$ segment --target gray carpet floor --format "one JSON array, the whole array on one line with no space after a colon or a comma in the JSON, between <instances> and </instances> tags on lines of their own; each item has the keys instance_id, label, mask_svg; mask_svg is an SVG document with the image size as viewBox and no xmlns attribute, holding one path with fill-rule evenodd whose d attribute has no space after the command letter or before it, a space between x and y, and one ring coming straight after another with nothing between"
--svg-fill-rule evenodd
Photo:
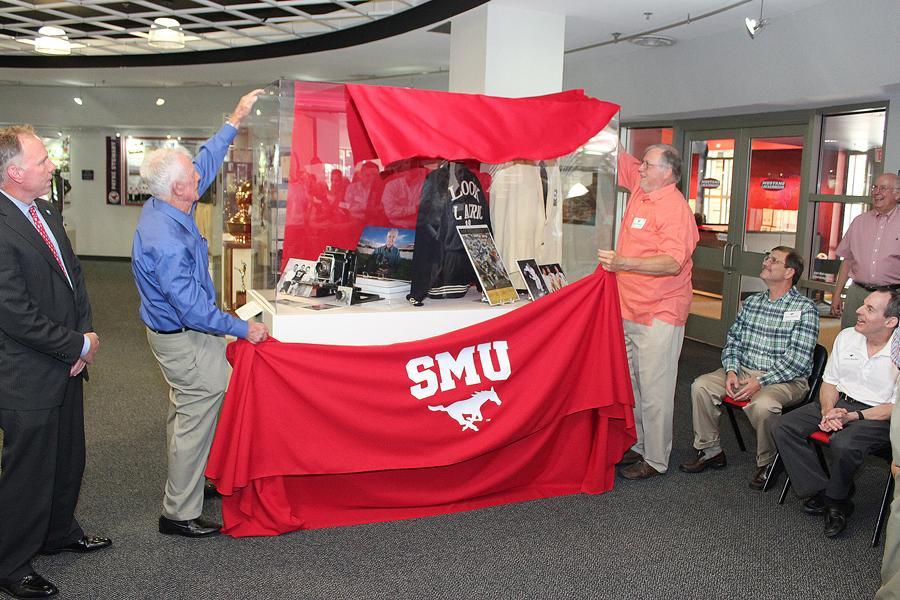
<instances>
[{"instance_id":1,"label":"gray carpet floor","mask_svg":"<svg viewBox=\"0 0 900 600\"><path fill-rule=\"evenodd\" d=\"M755 465L752 451L741 454L723 415L723 443L730 464L724 470L694 475L680 473L675 466L691 456L690 381L718 366L718 350L687 341L681 358L676 403L674 451L669 475L641 482L617 481L616 488L607 494L560 497L426 519L292 533L272 538L190 540L160 535L156 530L165 475L165 415L168 390L145 340L128 263L84 261L97 329L103 343L86 389L87 469L77 516L88 533L112 536L113 548L90 556L60 555L35 559L35 568L61 588L61 598L321 598L326 599L419 598L694 598L871 598L878 586L882 549L869 546L887 470L884 461L870 460L857 477L856 511L844 536L831 540L822 537L822 519L805 515L793 494L783 506L777 505L777 492L760 493L747 488ZM206 500L206 514L218 518L220 500ZM745 440L754 440L749 424L741 417Z\"/></svg>"}]
</instances>

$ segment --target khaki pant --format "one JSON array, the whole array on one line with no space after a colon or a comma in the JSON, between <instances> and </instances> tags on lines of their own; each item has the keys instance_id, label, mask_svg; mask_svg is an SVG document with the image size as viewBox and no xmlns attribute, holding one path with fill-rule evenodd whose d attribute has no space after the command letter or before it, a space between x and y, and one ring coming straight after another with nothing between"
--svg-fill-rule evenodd
<instances>
[{"instance_id":1,"label":"khaki pant","mask_svg":"<svg viewBox=\"0 0 900 600\"><path fill-rule=\"evenodd\" d=\"M900 477L895 477L894 499L891 506L889 519L886 528L886 536L881 574L882 578L882 585L876 595L876 600L900 600ZM900 404L895 404L891 418L891 440L894 463L900 464L900 411ZM900 395L900 380L898 380L896 393Z\"/></svg>"},{"instance_id":2,"label":"khaki pant","mask_svg":"<svg viewBox=\"0 0 900 600\"><path fill-rule=\"evenodd\" d=\"M627 320L623 321L626 348L635 402L634 414L638 440L632 448L644 457L645 461L658 471L663 472L667 470L672 445L674 404L674 396L680 355L684 336L684 327L673 325L654 319L649 327Z\"/></svg>"},{"instance_id":3,"label":"khaki pant","mask_svg":"<svg viewBox=\"0 0 900 600\"><path fill-rule=\"evenodd\" d=\"M161 335L148 330L147 335L149 344L170 387L167 434L168 473L163 504L163 515L174 520L187 520L199 517L202 511L204 480L204 473L221 403L227 386L231 370L224 353L226 342L223 337L191 331L175 334Z\"/></svg>"},{"instance_id":4,"label":"khaki pant","mask_svg":"<svg viewBox=\"0 0 900 600\"><path fill-rule=\"evenodd\" d=\"M802 378L783 383L767 385L753 395L749 404L743 409L757 433L757 466L766 466L774 461L776 450L771 429L775 422L775 417L781 414L782 408L793 406L801 402L808 391L808 381ZM720 442L719 418L722 412L721 404L726 392L725 388L726 372L721 368L716 371L699 376L692 384L691 391L693 410L694 446L697 450L718 446ZM742 368L741 377L762 375L764 371Z\"/></svg>"}]
</instances>

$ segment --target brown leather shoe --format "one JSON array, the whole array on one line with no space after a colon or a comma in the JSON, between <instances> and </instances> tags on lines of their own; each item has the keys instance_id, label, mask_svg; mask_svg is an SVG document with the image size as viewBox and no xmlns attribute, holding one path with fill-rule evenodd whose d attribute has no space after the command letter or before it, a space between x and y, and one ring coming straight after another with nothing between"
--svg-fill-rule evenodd
<instances>
[{"instance_id":1,"label":"brown leather shoe","mask_svg":"<svg viewBox=\"0 0 900 600\"><path fill-rule=\"evenodd\" d=\"M627 450L622 458L617 464L617 466L624 466L631 465L643 460L642 455L631 449Z\"/></svg>"},{"instance_id":2,"label":"brown leather shoe","mask_svg":"<svg viewBox=\"0 0 900 600\"><path fill-rule=\"evenodd\" d=\"M769 476L770 476L773 464L762 466L763 467L758 467L752 479L749 484L749 487L755 490L762 490Z\"/></svg>"},{"instance_id":3,"label":"brown leather shoe","mask_svg":"<svg viewBox=\"0 0 900 600\"><path fill-rule=\"evenodd\" d=\"M643 460L640 461L620 470L619 474L623 477L630 480L640 480L663 474Z\"/></svg>"},{"instance_id":4,"label":"brown leather shoe","mask_svg":"<svg viewBox=\"0 0 900 600\"><path fill-rule=\"evenodd\" d=\"M705 458L703 450L699 450L694 460L683 463L678 466L680 470L687 473L698 473L703 471L708 468L722 469L728 464L723 450L709 459Z\"/></svg>"}]
</instances>

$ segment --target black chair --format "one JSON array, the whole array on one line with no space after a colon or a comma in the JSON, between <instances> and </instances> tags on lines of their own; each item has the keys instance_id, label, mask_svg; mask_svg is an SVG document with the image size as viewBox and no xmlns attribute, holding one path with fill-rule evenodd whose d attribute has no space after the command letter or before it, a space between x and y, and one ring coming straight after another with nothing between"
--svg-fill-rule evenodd
<instances>
[{"instance_id":1,"label":"black chair","mask_svg":"<svg viewBox=\"0 0 900 600\"><path fill-rule=\"evenodd\" d=\"M887 517L891 500L893 496L894 484L894 478L889 468L888 471L887 480L884 487L879 513L870 546L875 547L879 545L881 536ZM820 463L827 477L831 475L829 471L822 448L830 443L831 432L815 431L808 437L816 451ZM892 460L890 448L872 454L885 460L890 464ZM777 504L783 504L790 486L790 476L785 483Z\"/></svg>"},{"instance_id":2,"label":"black chair","mask_svg":"<svg viewBox=\"0 0 900 600\"><path fill-rule=\"evenodd\" d=\"M818 394L827 360L828 353L824 346L817 344L814 349L812 370L808 378L809 391L800 403L793 406L784 408L782 412L787 413L796 408L817 400ZM750 401L737 401L728 396L724 396L723 402L741 451L747 451L735 414L735 408L743 409ZM776 478L777 470L781 465L780 454L776 455L762 491L768 491L770 485Z\"/></svg>"}]
</instances>

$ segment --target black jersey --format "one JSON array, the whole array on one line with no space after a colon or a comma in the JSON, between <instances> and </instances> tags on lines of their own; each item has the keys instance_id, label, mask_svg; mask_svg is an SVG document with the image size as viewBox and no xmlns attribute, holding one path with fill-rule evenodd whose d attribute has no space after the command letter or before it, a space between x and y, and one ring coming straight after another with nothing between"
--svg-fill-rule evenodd
<instances>
[{"instance_id":1,"label":"black jersey","mask_svg":"<svg viewBox=\"0 0 900 600\"><path fill-rule=\"evenodd\" d=\"M490 218L484 192L477 177L463 165L458 163L445 163L427 175L423 186L418 211L409 300L414 303L420 303L427 296L431 298L460 298L477 279L456 228L461 225L487 225L490 229Z\"/></svg>"}]
</instances>

